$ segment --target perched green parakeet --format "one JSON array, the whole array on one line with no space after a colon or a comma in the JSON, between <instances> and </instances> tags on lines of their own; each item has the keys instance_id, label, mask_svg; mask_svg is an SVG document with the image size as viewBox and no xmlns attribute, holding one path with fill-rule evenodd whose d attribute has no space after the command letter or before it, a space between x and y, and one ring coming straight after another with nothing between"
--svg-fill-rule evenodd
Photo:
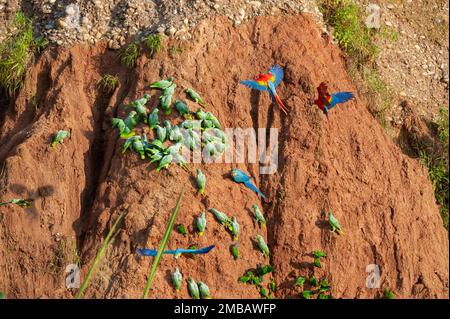
<instances>
[{"instance_id":1,"label":"perched green parakeet","mask_svg":"<svg viewBox=\"0 0 450 319\"><path fill-rule=\"evenodd\" d=\"M164 168L168 168L168 166L172 163L173 157L173 156L169 154L167 155L166 155L161 159L157 168L156 171L159 171Z\"/></svg>"},{"instance_id":2,"label":"perched green parakeet","mask_svg":"<svg viewBox=\"0 0 450 319\"><path fill-rule=\"evenodd\" d=\"M328 218L329 224L331 228L331 231L337 231L339 235L343 235L345 234L339 222L335 216L333 215L331 211L328 214Z\"/></svg>"},{"instance_id":3,"label":"perched green parakeet","mask_svg":"<svg viewBox=\"0 0 450 319\"><path fill-rule=\"evenodd\" d=\"M207 113L203 111L203 110L199 108L195 113L196 116L198 120L202 120L202 121L207 119Z\"/></svg>"},{"instance_id":4,"label":"perched green parakeet","mask_svg":"<svg viewBox=\"0 0 450 319\"><path fill-rule=\"evenodd\" d=\"M200 293L199 288L197 284L193 278L189 278L188 281L188 289L190 296L194 299L200 299Z\"/></svg>"},{"instance_id":5,"label":"perched green parakeet","mask_svg":"<svg viewBox=\"0 0 450 319\"><path fill-rule=\"evenodd\" d=\"M198 93L191 88L189 88L185 90L185 91L192 100L204 107L206 107L205 103Z\"/></svg>"},{"instance_id":6,"label":"perched green parakeet","mask_svg":"<svg viewBox=\"0 0 450 319\"><path fill-rule=\"evenodd\" d=\"M174 287L177 292L180 290L182 283L182 275L177 266L174 271L171 273L171 277L172 283Z\"/></svg>"},{"instance_id":7,"label":"perched green parakeet","mask_svg":"<svg viewBox=\"0 0 450 319\"><path fill-rule=\"evenodd\" d=\"M53 148L57 147L55 146L62 143L64 139L70 137L70 135L69 131L61 130L59 130L54 136L52 139L51 146Z\"/></svg>"},{"instance_id":8,"label":"perched green parakeet","mask_svg":"<svg viewBox=\"0 0 450 319\"><path fill-rule=\"evenodd\" d=\"M205 212L202 212L200 216L196 219L196 226L199 233L199 236L203 236L206 226L207 223L206 216Z\"/></svg>"},{"instance_id":9,"label":"perched green parakeet","mask_svg":"<svg viewBox=\"0 0 450 319\"><path fill-rule=\"evenodd\" d=\"M256 204L253 204L252 206L254 214L255 217L258 223L263 227L265 227L266 223L265 217L263 215L259 208Z\"/></svg>"},{"instance_id":10,"label":"perched green parakeet","mask_svg":"<svg viewBox=\"0 0 450 319\"><path fill-rule=\"evenodd\" d=\"M228 217L225 213L221 212L214 208L211 208L209 211L214 214L215 218L223 225L227 227L228 227L229 223L230 223L230 219Z\"/></svg>"},{"instance_id":11,"label":"perched green parakeet","mask_svg":"<svg viewBox=\"0 0 450 319\"><path fill-rule=\"evenodd\" d=\"M127 127L127 126L123 120L118 118L112 118L111 121L113 127L117 127L121 138L128 138L134 135L135 135L135 133L132 129L132 128Z\"/></svg>"},{"instance_id":12,"label":"perched green parakeet","mask_svg":"<svg viewBox=\"0 0 450 319\"><path fill-rule=\"evenodd\" d=\"M137 112L133 110L132 110L124 120L125 125L130 129L132 130L136 125L137 123L137 117L136 119Z\"/></svg>"},{"instance_id":13,"label":"perched green parakeet","mask_svg":"<svg viewBox=\"0 0 450 319\"><path fill-rule=\"evenodd\" d=\"M156 126L160 124L159 120L159 116L158 115L159 110L160 109L156 108L149 114L148 119L148 124L150 129L154 129Z\"/></svg>"},{"instance_id":14,"label":"perched green parakeet","mask_svg":"<svg viewBox=\"0 0 450 319\"><path fill-rule=\"evenodd\" d=\"M207 285L204 283L200 281L198 283L199 293L200 291L200 297L203 299L211 299L211 296L210 291Z\"/></svg>"},{"instance_id":15,"label":"perched green parakeet","mask_svg":"<svg viewBox=\"0 0 450 319\"><path fill-rule=\"evenodd\" d=\"M175 108L179 113L181 115L186 118L192 118L190 114L190 111L187 104L184 101L180 100L176 100L175 103Z\"/></svg>"},{"instance_id":16,"label":"perched green parakeet","mask_svg":"<svg viewBox=\"0 0 450 319\"><path fill-rule=\"evenodd\" d=\"M232 255L235 261L236 260L239 258L239 254L238 243L235 243L231 245L230 250Z\"/></svg>"},{"instance_id":17,"label":"perched green parakeet","mask_svg":"<svg viewBox=\"0 0 450 319\"><path fill-rule=\"evenodd\" d=\"M203 195L204 195L205 191L206 177L199 168L198 170L197 168L197 180L196 178L197 185L199 189L200 194Z\"/></svg>"},{"instance_id":18,"label":"perched green parakeet","mask_svg":"<svg viewBox=\"0 0 450 319\"><path fill-rule=\"evenodd\" d=\"M155 88L164 90L165 89L169 87L173 84L173 78L171 77L166 78L168 79L158 81L151 84L150 83L150 88Z\"/></svg>"},{"instance_id":19,"label":"perched green parakeet","mask_svg":"<svg viewBox=\"0 0 450 319\"><path fill-rule=\"evenodd\" d=\"M260 249L265 256L269 257L270 255L270 251L262 236L258 234L256 237L256 240Z\"/></svg>"},{"instance_id":20,"label":"perched green parakeet","mask_svg":"<svg viewBox=\"0 0 450 319\"><path fill-rule=\"evenodd\" d=\"M162 142L165 142L167 135L167 131L165 127L162 127L158 125L156 127L156 138Z\"/></svg>"},{"instance_id":21,"label":"perched green parakeet","mask_svg":"<svg viewBox=\"0 0 450 319\"><path fill-rule=\"evenodd\" d=\"M148 101L150 97L151 96L147 94L143 94L145 95L141 98L133 101L129 104L124 106L129 107L133 107L137 113L139 121L144 121L142 122L147 123L147 116L148 112L146 107L145 106L145 105Z\"/></svg>"}]
</instances>

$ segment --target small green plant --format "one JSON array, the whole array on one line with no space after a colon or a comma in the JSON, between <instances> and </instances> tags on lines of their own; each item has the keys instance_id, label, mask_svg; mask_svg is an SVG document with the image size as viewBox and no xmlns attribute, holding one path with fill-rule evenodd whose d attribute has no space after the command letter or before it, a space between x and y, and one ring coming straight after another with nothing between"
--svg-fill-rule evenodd
<instances>
[{"instance_id":1,"label":"small green plant","mask_svg":"<svg viewBox=\"0 0 450 319\"><path fill-rule=\"evenodd\" d=\"M104 74L100 80L99 82L99 86L100 86L102 90L108 93L112 92L116 87L118 84L118 77L114 75L108 74Z\"/></svg>"},{"instance_id":2,"label":"small green plant","mask_svg":"<svg viewBox=\"0 0 450 319\"><path fill-rule=\"evenodd\" d=\"M389 289L385 289L384 292L384 298L387 299L395 299L395 295L394 292Z\"/></svg>"},{"instance_id":3,"label":"small green plant","mask_svg":"<svg viewBox=\"0 0 450 319\"><path fill-rule=\"evenodd\" d=\"M34 48L38 54L39 53L40 53L48 46L49 42L44 36L39 36L33 39L33 44Z\"/></svg>"},{"instance_id":4,"label":"small green plant","mask_svg":"<svg viewBox=\"0 0 450 319\"><path fill-rule=\"evenodd\" d=\"M79 299L83 296L84 292L88 285L92 276L98 265L104 256L109 245L115 237L116 233L116 229L119 223L124 216L126 212L126 208L122 210L122 211L114 223L109 231L98 252L92 264L89 269L87 274L79 290L76 295L75 299Z\"/></svg>"},{"instance_id":5,"label":"small green plant","mask_svg":"<svg viewBox=\"0 0 450 319\"><path fill-rule=\"evenodd\" d=\"M151 286L154 277L157 269L159 265L162 254L169 240L177 214L178 214L184 194L184 190L183 189L179 196L175 207L167 225L162 241L159 248L152 265L150 273L141 299L147 299Z\"/></svg>"},{"instance_id":6,"label":"small green plant","mask_svg":"<svg viewBox=\"0 0 450 319\"><path fill-rule=\"evenodd\" d=\"M334 34L339 44L352 59L359 65L369 62L373 62L378 52L378 46L375 44L373 34L378 31L367 28L362 17L359 6L355 3L349 0L321 0L319 6L327 23L334 27Z\"/></svg>"},{"instance_id":7,"label":"small green plant","mask_svg":"<svg viewBox=\"0 0 450 319\"><path fill-rule=\"evenodd\" d=\"M134 67L139 56L141 52L141 49L138 43L133 42L133 43L128 44L122 51L120 55L120 59L121 63L122 63L128 67Z\"/></svg>"},{"instance_id":8,"label":"small green plant","mask_svg":"<svg viewBox=\"0 0 450 319\"><path fill-rule=\"evenodd\" d=\"M161 50L163 46L162 43L162 39L160 34L154 34L152 35L147 36L149 37L144 38L144 42L148 51L149 56L152 57Z\"/></svg>"},{"instance_id":9,"label":"small green plant","mask_svg":"<svg viewBox=\"0 0 450 319\"><path fill-rule=\"evenodd\" d=\"M426 167L435 192L436 201L440 207L440 211L443 221L444 226L448 231L449 221L449 183L448 160L449 133L448 110L447 108L441 108L438 115L437 128L438 141L439 147L431 148L424 146L417 146L417 152L422 163Z\"/></svg>"}]
</instances>

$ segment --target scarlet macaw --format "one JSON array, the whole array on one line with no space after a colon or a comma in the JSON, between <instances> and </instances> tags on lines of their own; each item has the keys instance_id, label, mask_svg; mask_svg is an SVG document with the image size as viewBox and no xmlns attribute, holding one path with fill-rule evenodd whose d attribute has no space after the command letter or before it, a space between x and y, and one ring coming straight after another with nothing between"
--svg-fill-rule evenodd
<instances>
[{"instance_id":1,"label":"scarlet macaw","mask_svg":"<svg viewBox=\"0 0 450 319\"><path fill-rule=\"evenodd\" d=\"M269 91L269 94L273 102L278 104L278 105L285 114L287 114L287 110L280 98L276 92L275 88L280 84L283 78L283 69L277 65L273 65L270 69L267 74L260 74L253 80L248 80L240 81L240 83L245 85L253 89L261 91Z\"/></svg>"},{"instance_id":2,"label":"scarlet macaw","mask_svg":"<svg viewBox=\"0 0 450 319\"><path fill-rule=\"evenodd\" d=\"M328 111L332 108L337 104L346 102L354 98L353 94L350 92L339 92L329 95L327 86L325 82L322 82L317 89L318 93L318 99L314 100L314 104L318 106L319 109L323 111L324 114L328 117Z\"/></svg>"}]
</instances>

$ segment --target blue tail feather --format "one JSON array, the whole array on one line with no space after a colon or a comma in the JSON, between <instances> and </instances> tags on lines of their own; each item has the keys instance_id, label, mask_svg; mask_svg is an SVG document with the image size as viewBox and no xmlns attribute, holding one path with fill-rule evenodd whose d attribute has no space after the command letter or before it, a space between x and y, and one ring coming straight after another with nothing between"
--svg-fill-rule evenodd
<instances>
[{"instance_id":1,"label":"blue tail feather","mask_svg":"<svg viewBox=\"0 0 450 319\"><path fill-rule=\"evenodd\" d=\"M266 197L255 185L254 186L251 182L248 181L244 182L245 187L246 186L257 193L258 194L263 198L266 199Z\"/></svg>"}]
</instances>

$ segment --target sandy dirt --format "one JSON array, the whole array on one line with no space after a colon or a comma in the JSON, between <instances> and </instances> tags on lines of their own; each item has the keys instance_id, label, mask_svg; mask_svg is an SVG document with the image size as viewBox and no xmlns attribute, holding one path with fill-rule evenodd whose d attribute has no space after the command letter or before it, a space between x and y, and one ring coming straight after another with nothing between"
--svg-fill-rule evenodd
<instances>
[{"instance_id":1,"label":"sandy dirt","mask_svg":"<svg viewBox=\"0 0 450 319\"><path fill-rule=\"evenodd\" d=\"M289 17L259 17L235 29L225 17L204 21L196 29L193 41L168 43L165 49L150 60L143 54L135 69L127 69L118 63L116 51L108 51L106 42L91 48L81 45L67 49L47 50L32 69L20 94L4 114L0 131L0 194L2 198L32 197L35 207L29 211L14 207L2 208L0 228L0 288L11 298L71 297L75 292L65 289L64 268L80 258L84 276L103 238L123 207L129 206L120 231L87 292L87 298L137 298L142 294L152 259L136 255L136 248L158 246L178 194L185 187L186 195L176 222L188 225L189 234L186 238L174 231L168 245L170 249L196 244L200 246L217 245L209 254L192 258L164 256L155 278L150 298L188 298L186 284L177 295L170 285L168 273L177 265L186 279L191 276L208 284L214 298L259 298L256 288L237 282L245 271L265 261L252 240L259 233L266 238L272 253L273 277L278 286L276 298L299 298L293 286L296 276L312 274L311 252L319 248L329 254L315 275L329 280L334 298L375 298L385 288L392 289L399 298L442 298L448 296L448 234L443 226L426 171L416 159L409 158L396 146L370 114L363 98L356 93L356 100L333 109L329 121L312 105L316 85L328 79L330 91L356 90L345 70L341 52L337 47L324 41L312 18L301 15ZM191 165L191 174L175 166L160 173L133 154L121 154L121 142L110 125L111 116L126 114L120 105L141 96L149 83L171 74L180 87L192 86L199 91L224 127L279 127L279 167L274 175L258 175L259 164L225 164L200 166L207 177L207 197L197 195L193 180L196 165ZM250 78L266 70L275 62L285 69L285 79L277 90L290 112L288 117L271 105L269 97L237 84L239 80ZM240 244L241 258L235 262L228 251L233 239L209 214L206 235L199 237L193 233L194 217L212 207L236 216L241 226ZM250 173L269 200L262 204L255 194L235 183L227 175L234 166ZM103 73L117 73L121 83L110 96L102 92L97 83ZM345 229L344 237L333 234L319 212L323 209L333 211ZM381 270L381 289L366 289L366 266L377 263ZM61 128L72 129L72 137L54 151L48 147L50 136ZM249 211L255 202L262 207L268 220L267 231L259 229ZM174 53L169 48L173 45L184 48L182 53ZM154 98L149 106L156 106Z\"/></svg>"}]
</instances>

